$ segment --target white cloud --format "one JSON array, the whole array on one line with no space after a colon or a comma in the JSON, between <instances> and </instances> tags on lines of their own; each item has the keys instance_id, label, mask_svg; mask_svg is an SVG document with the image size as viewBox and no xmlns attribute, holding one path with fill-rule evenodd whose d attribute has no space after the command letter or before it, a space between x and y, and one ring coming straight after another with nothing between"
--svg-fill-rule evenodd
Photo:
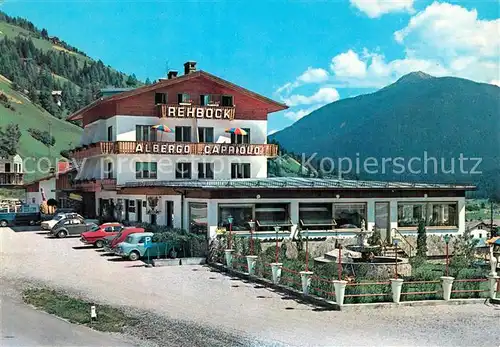
<instances>
[{"instance_id":1,"label":"white cloud","mask_svg":"<svg viewBox=\"0 0 500 347\"><path fill-rule=\"evenodd\" d=\"M332 58L331 67L336 76L362 77L364 77L366 73L366 64L359 58L358 54L351 50L349 50L346 52L338 55Z\"/></svg>"},{"instance_id":2,"label":"white cloud","mask_svg":"<svg viewBox=\"0 0 500 347\"><path fill-rule=\"evenodd\" d=\"M316 104L325 104L330 103L334 101L337 101L340 97L338 92L335 88L331 87L321 87L317 92L310 96L307 96L299 94L295 94L283 99L283 100L288 106L292 106Z\"/></svg>"},{"instance_id":3,"label":"white cloud","mask_svg":"<svg viewBox=\"0 0 500 347\"><path fill-rule=\"evenodd\" d=\"M324 105L316 105L311 107L303 109L299 109L294 111L286 111L284 114L285 117L290 119L294 121L296 121L300 119L314 111L323 106Z\"/></svg>"},{"instance_id":4,"label":"white cloud","mask_svg":"<svg viewBox=\"0 0 500 347\"><path fill-rule=\"evenodd\" d=\"M351 5L357 8L371 18L376 18L388 13L393 12L406 12L413 13L414 11L413 6L414 0L350 0Z\"/></svg>"},{"instance_id":5,"label":"white cloud","mask_svg":"<svg viewBox=\"0 0 500 347\"><path fill-rule=\"evenodd\" d=\"M288 94L298 87L307 84L315 84L324 82L329 79L329 73L325 69L308 67L307 70L297 77L294 82L288 82L282 86L277 89L276 92L278 94L284 93Z\"/></svg>"},{"instance_id":6,"label":"white cloud","mask_svg":"<svg viewBox=\"0 0 500 347\"><path fill-rule=\"evenodd\" d=\"M268 131L268 134L267 135L269 136L274 134L280 130L273 129L273 130Z\"/></svg>"},{"instance_id":7,"label":"white cloud","mask_svg":"<svg viewBox=\"0 0 500 347\"><path fill-rule=\"evenodd\" d=\"M492 80L488 83L494 85L495 85L500 87L500 80Z\"/></svg>"}]
</instances>

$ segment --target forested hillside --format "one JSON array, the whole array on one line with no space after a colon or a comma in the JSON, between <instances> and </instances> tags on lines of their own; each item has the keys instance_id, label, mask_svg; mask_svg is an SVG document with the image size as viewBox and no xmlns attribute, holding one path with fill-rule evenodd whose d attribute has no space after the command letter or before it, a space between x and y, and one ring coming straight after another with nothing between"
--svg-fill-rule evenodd
<instances>
[{"instance_id":1,"label":"forested hillside","mask_svg":"<svg viewBox=\"0 0 500 347\"><path fill-rule=\"evenodd\" d=\"M129 76L119 72L106 65L101 61L94 61L79 50L54 36L50 36L46 29L37 29L31 22L21 18L12 18L0 11L0 73L12 82L12 88L29 98L33 103L39 105L52 115L61 118L95 100L100 89L106 87L134 87L141 84L134 75Z\"/></svg>"}]
</instances>

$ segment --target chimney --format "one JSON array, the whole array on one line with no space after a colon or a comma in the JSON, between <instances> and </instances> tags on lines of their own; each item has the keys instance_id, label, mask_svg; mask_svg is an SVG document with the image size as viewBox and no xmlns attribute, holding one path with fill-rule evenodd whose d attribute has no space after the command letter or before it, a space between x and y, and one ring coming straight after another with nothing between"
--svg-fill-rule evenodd
<instances>
[{"instance_id":1,"label":"chimney","mask_svg":"<svg viewBox=\"0 0 500 347\"><path fill-rule=\"evenodd\" d=\"M178 71L170 70L168 73L168 79L172 79L176 77L177 77L178 73Z\"/></svg>"},{"instance_id":2,"label":"chimney","mask_svg":"<svg viewBox=\"0 0 500 347\"><path fill-rule=\"evenodd\" d=\"M187 75L196 71L196 62L194 61L187 61L189 62L184 63L184 74Z\"/></svg>"}]
</instances>

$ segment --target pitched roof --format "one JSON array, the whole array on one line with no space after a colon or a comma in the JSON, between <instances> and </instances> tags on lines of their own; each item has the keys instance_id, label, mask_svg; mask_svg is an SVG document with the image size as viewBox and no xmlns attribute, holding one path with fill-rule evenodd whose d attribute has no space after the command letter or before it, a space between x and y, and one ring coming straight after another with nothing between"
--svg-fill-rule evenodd
<instances>
[{"instance_id":1,"label":"pitched roof","mask_svg":"<svg viewBox=\"0 0 500 347\"><path fill-rule=\"evenodd\" d=\"M239 86L233 83L201 70L170 79L163 79L153 84L144 86L127 91L105 98L102 97L72 114L66 119L71 120L79 120L84 112L100 104L112 101L120 100L137 95L183 82L199 77L204 77L217 83L227 86L227 87L238 91L253 98L258 99L273 106L275 106L268 111L274 112L286 109L289 107L282 103L273 100L269 98Z\"/></svg>"},{"instance_id":2,"label":"pitched roof","mask_svg":"<svg viewBox=\"0 0 500 347\"><path fill-rule=\"evenodd\" d=\"M144 182L128 182L123 187L133 187L156 186L174 187L192 189L253 189L257 188L262 189L288 189L292 188L299 189L401 189L405 190L424 189L457 190L473 190L476 186L441 184L419 183L397 182L369 181L345 180L339 179L302 178L290 177L279 177L275 178L235 179L213 180L183 180Z\"/></svg>"}]
</instances>

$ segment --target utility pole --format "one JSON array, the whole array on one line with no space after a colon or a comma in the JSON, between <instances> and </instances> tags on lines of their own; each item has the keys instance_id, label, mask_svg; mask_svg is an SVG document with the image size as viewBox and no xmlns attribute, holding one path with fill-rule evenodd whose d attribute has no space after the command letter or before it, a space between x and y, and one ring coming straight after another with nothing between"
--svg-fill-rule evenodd
<instances>
[{"instance_id":1,"label":"utility pole","mask_svg":"<svg viewBox=\"0 0 500 347\"><path fill-rule=\"evenodd\" d=\"M490 198L490 237L496 236L495 234L494 236L493 222L493 218L494 214L493 213L494 205L493 198Z\"/></svg>"}]
</instances>

